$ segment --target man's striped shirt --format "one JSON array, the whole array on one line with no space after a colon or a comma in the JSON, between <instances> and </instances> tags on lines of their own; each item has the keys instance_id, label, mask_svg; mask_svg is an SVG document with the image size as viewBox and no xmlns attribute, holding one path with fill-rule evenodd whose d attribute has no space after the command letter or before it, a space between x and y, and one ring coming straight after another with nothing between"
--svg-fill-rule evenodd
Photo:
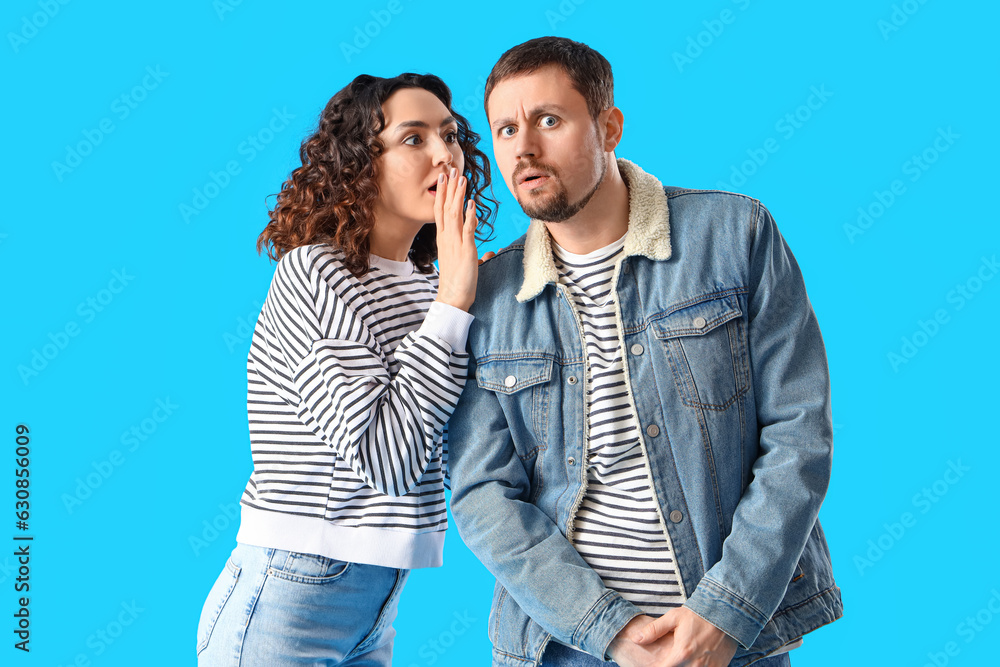
<instances>
[{"instance_id":1,"label":"man's striped shirt","mask_svg":"<svg viewBox=\"0 0 1000 667\"><path fill-rule=\"evenodd\" d=\"M625 236L619 241L587 255L572 254L553 243L555 264L583 330L587 376L587 490L574 519L573 544L584 559L602 578L606 585L653 617L683 603L685 599L668 536L660 515L650 480L649 466L640 443L641 435L628 396L620 335L616 321L612 280L616 263L622 255Z\"/></svg>"}]
</instances>

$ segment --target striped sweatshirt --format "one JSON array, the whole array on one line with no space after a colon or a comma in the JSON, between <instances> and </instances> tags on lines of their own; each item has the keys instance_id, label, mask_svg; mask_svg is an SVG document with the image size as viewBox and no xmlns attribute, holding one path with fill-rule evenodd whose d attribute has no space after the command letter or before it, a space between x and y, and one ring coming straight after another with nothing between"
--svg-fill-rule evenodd
<instances>
[{"instance_id":1,"label":"striped sweatshirt","mask_svg":"<svg viewBox=\"0 0 1000 667\"><path fill-rule=\"evenodd\" d=\"M340 560L409 569L440 566L447 520L444 489L447 450L445 427L463 389L467 371L466 339L472 315L436 301L438 274L420 274L409 261L397 262L371 256L371 270L359 280L344 267L342 253L327 244L295 248L280 259L253 334L247 361L247 403L253 470L242 497L239 542L324 556Z\"/></svg>"}]
</instances>

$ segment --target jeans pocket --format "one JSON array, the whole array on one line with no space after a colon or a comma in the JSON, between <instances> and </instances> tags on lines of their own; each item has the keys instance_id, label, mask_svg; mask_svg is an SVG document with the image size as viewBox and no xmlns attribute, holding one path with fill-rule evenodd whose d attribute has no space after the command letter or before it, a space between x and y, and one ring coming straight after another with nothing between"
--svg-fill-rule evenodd
<instances>
[{"instance_id":1,"label":"jeans pocket","mask_svg":"<svg viewBox=\"0 0 1000 667\"><path fill-rule=\"evenodd\" d=\"M205 602L199 621L197 636L198 640L197 653L200 654L207 647L214 628L223 608L229 599L238 581L242 569L234 563L231 556L227 561L223 570L215 582Z\"/></svg>"},{"instance_id":2,"label":"jeans pocket","mask_svg":"<svg viewBox=\"0 0 1000 667\"><path fill-rule=\"evenodd\" d=\"M272 564L268 571L269 575L277 578L300 583L313 584L321 584L334 582L344 575L349 569L352 563L317 555L295 552L288 552L282 565L276 565L276 559L272 559Z\"/></svg>"}]
</instances>

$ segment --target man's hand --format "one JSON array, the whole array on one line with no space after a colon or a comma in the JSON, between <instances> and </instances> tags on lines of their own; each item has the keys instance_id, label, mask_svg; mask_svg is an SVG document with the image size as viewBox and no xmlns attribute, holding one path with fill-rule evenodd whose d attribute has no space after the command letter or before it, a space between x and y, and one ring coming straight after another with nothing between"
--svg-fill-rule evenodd
<instances>
[{"instance_id":1,"label":"man's hand","mask_svg":"<svg viewBox=\"0 0 1000 667\"><path fill-rule=\"evenodd\" d=\"M738 646L736 640L683 606L671 610L658 619L642 616L632 619L614 639L609 649L612 658L623 667L727 667Z\"/></svg>"}]
</instances>

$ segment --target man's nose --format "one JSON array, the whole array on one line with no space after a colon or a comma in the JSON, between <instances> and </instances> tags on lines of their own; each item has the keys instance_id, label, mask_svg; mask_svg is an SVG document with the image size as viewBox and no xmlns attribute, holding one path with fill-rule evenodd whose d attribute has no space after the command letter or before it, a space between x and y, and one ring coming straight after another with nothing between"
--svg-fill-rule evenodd
<instances>
[{"instance_id":1,"label":"man's nose","mask_svg":"<svg viewBox=\"0 0 1000 667\"><path fill-rule=\"evenodd\" d=\"M536 134L530 130L524 130L516 134L514 141L515 156L518 158L533 157L538 157L538 147Z\"/></svg>"}]
</instances>

